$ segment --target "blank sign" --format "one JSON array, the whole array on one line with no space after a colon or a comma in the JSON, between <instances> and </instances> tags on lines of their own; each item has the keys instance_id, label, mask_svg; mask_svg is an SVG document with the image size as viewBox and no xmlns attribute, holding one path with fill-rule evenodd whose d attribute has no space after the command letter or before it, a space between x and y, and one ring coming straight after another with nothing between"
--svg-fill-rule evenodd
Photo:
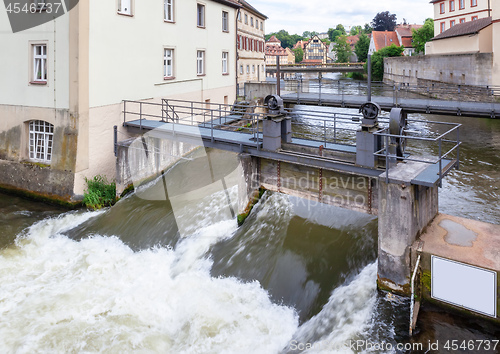
<instances>
[{"instance_id":1,"label":"blank sign","mask_svg":"<svg viewBox=\"0 0 500 354\"><path fill-rule=\"evenodd\" d=\"M441 258L432 255L431 276L432 276L431 289L431 294L432 298L458 306L492 317L496 317L497 297L496 291L497 285L496 272Z\"/></svg>"}]
</instances>

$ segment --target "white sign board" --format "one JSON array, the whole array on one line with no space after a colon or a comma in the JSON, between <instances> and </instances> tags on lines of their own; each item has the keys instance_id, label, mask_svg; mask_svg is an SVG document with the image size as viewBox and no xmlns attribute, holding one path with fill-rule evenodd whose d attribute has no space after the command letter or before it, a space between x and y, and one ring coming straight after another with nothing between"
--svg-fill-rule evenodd
<instances>
[{"instance_id":1,"label":"white sign board","mask_svg":"<svg viewBox=\"0 0 500 354\"><path fill-rule=\"evenodd\" d=\"M492 317L496 317L497 299L497 276L496 272L441 258L432 255L431 274L431 294L432 298L477 312Z\"/></svg>"}]
</instances>

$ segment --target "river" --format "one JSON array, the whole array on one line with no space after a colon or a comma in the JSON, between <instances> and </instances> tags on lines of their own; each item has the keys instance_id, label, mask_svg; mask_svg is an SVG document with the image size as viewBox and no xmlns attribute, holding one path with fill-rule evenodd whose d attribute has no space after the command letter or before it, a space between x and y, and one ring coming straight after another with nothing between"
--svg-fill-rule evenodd
<instances>
[{"instance_id":1,"label":"river","mask_svg":"<svg viewBox=\"0 0 500 354\"><path fill-rule=\"evenodd\" d=\"M494 340L500 338L500 328L487 322L470 319L425 304L421 312L416 336L408 337L409 300L376 291L377 221L376 217L325 205L313 205L301 199L267 191L241 228L228 211L228 193L231 201L236 200L237 190L229 177L227 192L215 189L198 198L189 198L180 203L174 199L147 198L158 194L164 186L161 179L119 201L114 207L99 212L71 211L0 194L0 353L152 352L163 353L350 353L366 352L431 353L446 352L443 347L447 340ZM418 118L462 123L461 168L446 178L440 193L440 212L500 224L500 121L459 117L411 115ZM192 161L185 160L169 171L165 177L195 184L210 172L200 167L193 174ZM235 155L213 150L208 152L214 164L230 164ZM441 350L429 350L429 345L438 342ZM500 353L497 348L484 353Z\"/></svg>"}]
</instances>

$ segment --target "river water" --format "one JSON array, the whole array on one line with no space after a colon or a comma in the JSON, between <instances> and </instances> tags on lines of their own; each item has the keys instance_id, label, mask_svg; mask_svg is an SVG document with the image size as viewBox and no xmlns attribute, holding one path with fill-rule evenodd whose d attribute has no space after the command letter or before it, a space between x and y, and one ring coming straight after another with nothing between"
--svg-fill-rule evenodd
<instances>
[{"instance_id":1,"label":"river water","mask_svg":"<svg viewBox=\"0 0 500 354\"><path fill-rule=\"evenodd\" d=\"M168 190L170 199L156 198L164 189L163 178L123 199L110 209L98 212L63 210L0 193L0 353L152 352L163 353L299 353L354 353L363 352L434 353L447 352L443 345L450 340L494 340L500 338L500 328L484 321L475 321L426 305L421 312L416 336L408 337L409 307L408 300L376 291L377 221L376 217L324 205L315 205L294 197L267 192L240 229L231 213L238 192L233 179L227 177L228 190L207 187L204 195L177 200L172 188ZM462 131L461 168L446 178L440 193L440 212L500 224L500 121L472 118L412 115L420 119L460 122L464 124ZM166 173L166 179L196 184L211 171L202 166L192 167L196 160L185 160ZM214 165L231 164L236 155L218 151L208 151ZM439 350L429 350L429 344L439 343ZM494 350L474 352L500 353L500 347ZM425 129L426 125L420 124L412 128ZM429 152L422 147L423 156Z\"/></svg>"}]
</instances>

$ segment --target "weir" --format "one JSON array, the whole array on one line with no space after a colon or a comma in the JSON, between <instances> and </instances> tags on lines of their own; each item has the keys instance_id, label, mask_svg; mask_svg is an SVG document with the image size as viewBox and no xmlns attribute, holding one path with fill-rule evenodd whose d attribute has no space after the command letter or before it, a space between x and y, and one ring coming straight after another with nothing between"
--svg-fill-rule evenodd
<instances>
[{"instance_id":1,"label":"weir","mask_svg":"<svg viewBox=\"0 0 500 354\"><path fill-rule=\"evenodd\" d=\"M435 250L417 246L427 235L438 215L438 190L444 177L454 168L459 168L460 148L460 124L408 119L405 112L398 108L392 110L389 118L379 117L381 109L376 103L367 102L360 109L361 114L343 114L317 109L285 109L280 96L270 95L265 99L265 106L246 105L244 110L236 110L232 106L197 102L164 100L160 103L124 101L124 126L132 133L148 133L148 139L165 140L185 146L201 146L235 152L239 160L238 205L238 223L243 223L264 189L300 197L315 203L324 203L378 216L378 288L410 297L415 267L420 275L426 272L430 263L429 254L437 254ZM425 146L426 156L414 152L414 146ZM154 170L158 173L166 167L156 160ZM117 143L119 152L127 148L127 143ZM162 150L173 155L174 146ZM188 150L177 149L179 157ZM124 164L119 161L120 171L124 171ZM422 257L422 262L416 267L417 260ZM424 285L425 277L417 280Z\"/></svg>"}]
</instances>

